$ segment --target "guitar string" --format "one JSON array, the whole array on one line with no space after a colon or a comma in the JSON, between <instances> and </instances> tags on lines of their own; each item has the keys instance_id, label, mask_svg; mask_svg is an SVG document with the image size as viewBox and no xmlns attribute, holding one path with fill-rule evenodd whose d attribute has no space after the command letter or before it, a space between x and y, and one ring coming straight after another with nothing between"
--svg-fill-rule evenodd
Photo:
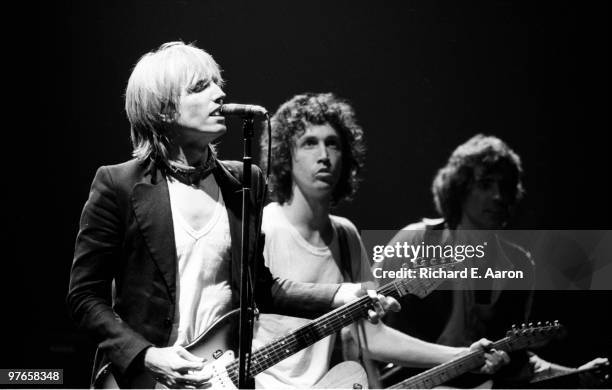
<instances>
[{"instance_id":1,"label":"guitar string","mask_svg":"<svg viewBox=\"0 0 612 390\"><path fill-rule=\"evenodd\" d=\"M267 346L254 353L253 356L258 355L263 355L267 352L274 352L275 347L279 350L291 346L291 342L299 341L300 335L306 338L314 333L315 337L320 337L321 333L326 334L327 330L327 326L334 327L338 326L338 323L342 323L343 317L350 316L363 311L369 306L369 297L365 296L350 304L349 308L342 308L322 317L314 323L310 323L293 331L289 334L274 341ZM329 334L334 333L333 329Z\"/></svg>"},{"instance_id":2,"label":"guitar string","mask_svg":"<svg viewBox=\"0 0 612 390\"><path fill-rule=\"evenodd\" d=\"M314 344L308 339L320 340L333 333L339 329L359 319L370 306L370 300L367 295L349 304L349 307L339 308L323 316L314 323L310 323L275 341L252 354L251 359L251 376L262 371L304 348L302 345L305 341L307 346ZM429 280L419 279L410 279L408 280L398 280L391 282L377 290L380 294L401 296L407 294L411 283L418 286L411 291L421 288L426 290L436 283ZM233 377L238 364L236 360L225 367L229 375ZM440 264L436 268L450 265L448 264ZM326 326L336 330L327 331ZM349 321L345 321L347 316L351 317ZM274 359L270 359L269 355L273 355ZM398 291L400 284L402 292ZM355 319L355 314L359 315Z\"/></svg>"},{"instance_id":3,"label":"guitar string","mask_svg":"<svg viewBox=\"0 0 612 390\"><path fill-rule=\"evenodd\" d=\"M321 318L317 321L317 325L312 323L307 325L310 328L315 328L313 330L303 327L297 329L290 334L276 340L252 354L251 359L251 370L250 374L253 375L266 369L303 348L298 348L303 342L299 339L306 339L310 338L318 340L322 339L338 330L345 325L353 322L358 318L354 318L355 314L359 314L359 318L369 307L370 298L366 296L350 304L352 308L341 308L344 309L335 313L332 318ZM237 362L235 361L226 367L228 373L236 373Z\"/></svg>"},{"instance_id":4,"label":"guitar string","mask_svg":"<svg viewBox=\"0 0 612 390\"><path fill-rule=\"evenodd\" d=\"M362 314L369 306L370 299L367 295L353 302L347 307L341 307L323 316L315 322L307 324L297 329L290 334L280 338L274 341L267 346L262 348L254 353L251 358L251 371L251 375L262 371L286 357L298 351L297 347L301 344L300 335L302 339L311 337L311 338L320 340L339 329L349 315L351 323L355 314ZM237 361L235 361L226 367L231 377L236 370ZM396 282L392 282L380 288L378 292L385 293ZM270 355L275 358L270 360ZM327 327L332 330L330 332Z\"/></svg>"}]
</instances>

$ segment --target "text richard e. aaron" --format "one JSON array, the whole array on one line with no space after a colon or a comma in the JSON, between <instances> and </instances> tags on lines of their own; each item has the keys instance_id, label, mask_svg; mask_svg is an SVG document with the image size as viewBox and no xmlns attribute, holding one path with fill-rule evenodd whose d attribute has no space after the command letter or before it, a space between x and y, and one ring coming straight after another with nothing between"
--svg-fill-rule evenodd
<instances>
[{"instance_id":1,"label":"text richard e. aaron","mask_svg":"<svg viewBox=\"0 0 612 390\"><path fill-rule=\"evenodd\" d=\"M398 242L393 245L377 245L373 247L373 254L372 258L374 262L405 260L410 261L403 263L401 267L384 267L374 266L373 271L373 276L379 279L416 278L439 279L473 279L488 278L499 279L503 278L518 279L525 277L522 270L497 270L490 267L486 268L480 267L464 267L460 269L448 269L444 267L438 267L430 268L429 265L434 265L446 262L450 263L454 262L460 263L466 260L474 259L478 260L485 258L487 242L476 245L432 245L423 243L416 245L405 242Z\"/></svg>"}]
</instances>

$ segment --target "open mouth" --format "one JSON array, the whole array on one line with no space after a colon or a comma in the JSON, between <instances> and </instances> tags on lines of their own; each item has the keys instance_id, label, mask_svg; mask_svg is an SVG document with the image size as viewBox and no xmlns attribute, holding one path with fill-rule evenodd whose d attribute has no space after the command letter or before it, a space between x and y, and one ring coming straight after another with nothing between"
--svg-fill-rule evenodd
<instances>
[{"instance_id":1,"label":"open mouth","mask_svg":"<svg viewBox=\"0 0 612 390\"><path fill-rule=\"evenodd\" d=\"M222 105L221 105L216 108L216 109L211 112L210 112L209 116L222 116L220 112L221 110Z\"/></svg>"}]
</instances>

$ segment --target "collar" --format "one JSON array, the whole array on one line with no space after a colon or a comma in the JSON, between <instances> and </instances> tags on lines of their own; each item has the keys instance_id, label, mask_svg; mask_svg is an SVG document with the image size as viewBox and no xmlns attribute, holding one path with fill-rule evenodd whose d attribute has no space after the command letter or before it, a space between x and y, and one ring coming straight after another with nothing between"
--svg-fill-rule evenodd
<instances>
[{"instance_id":1,"label":"collar","mask_svg":"<svg viewBox=\"0 0 612 390\"><path fill-rule=\"evenodd\" d=\"M193 167L189 166L188 167L180 166L171 162L164 163L164 168L167 174L188 185L198 185L203 180L211 174L216 167L216 159L211 149L209 149L206 160L202 162L197 166Z\"/></svg>"}]
</instances>

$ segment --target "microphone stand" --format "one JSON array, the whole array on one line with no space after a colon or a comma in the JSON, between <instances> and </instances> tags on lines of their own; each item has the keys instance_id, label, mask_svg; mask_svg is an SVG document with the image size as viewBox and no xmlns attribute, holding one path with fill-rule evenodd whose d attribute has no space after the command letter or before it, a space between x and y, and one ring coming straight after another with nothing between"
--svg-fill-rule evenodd
<instances>
[{"instance_id":1,"label":"microphone stand","mask_svg":"<svg viewBox=\"0 0 612 390\"><path fill-rule=\"evenodd\" d=\"M250 367L250 360L252 344L253 325L253 318L254 312L252 290L253 286L249 286L250 273L249 258L249 244L250 240L249 233L250 221L251 167L252 163L251 150L251 145L254 134L254 129L253 125L254 121L252 117L245 117L243 120L243 141L244 145L243 152L242 227L240 293L240 306L239 345L238 352L239 356L238 379L238 389L254 389L254 379L249 374L246 367Z\"/></svg>"}]
</instances>

